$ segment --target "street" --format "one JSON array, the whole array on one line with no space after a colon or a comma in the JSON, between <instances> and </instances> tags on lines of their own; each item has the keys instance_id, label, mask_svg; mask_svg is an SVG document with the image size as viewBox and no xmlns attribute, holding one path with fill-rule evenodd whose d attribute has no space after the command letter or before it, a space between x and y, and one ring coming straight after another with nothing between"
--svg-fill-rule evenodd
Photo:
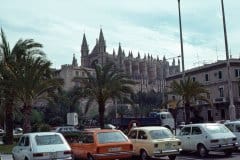
<instances>
[{"instance_id":1,"label":"street","mask_svg":"<svg viewBox=\"0 0 240 160\"><path fill-rule=\"evenodd\" d=\"M219 152L210 152L210 155L206 158L201 158L196 155L196 153L181 154L177 156L176 160L239 160L240 158L240 151L238 152L234 152L232 156L230 157L225 157L223 153ZM0 160L12 160L12 156L8 154L9 155L1 155L0 158L1 158ZM162 157L161 160L168 160L168 157ZM137 158L137 157L133 159L135 160L139 159Z\"/></svg>"}]
</instances>

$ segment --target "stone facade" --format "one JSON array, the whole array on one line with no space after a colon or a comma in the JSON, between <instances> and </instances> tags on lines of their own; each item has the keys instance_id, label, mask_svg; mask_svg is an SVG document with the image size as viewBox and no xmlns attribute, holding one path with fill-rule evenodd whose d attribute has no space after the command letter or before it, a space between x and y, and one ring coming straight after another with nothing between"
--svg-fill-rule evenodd
<instances>
[{"instance_id":1,"label":"stone facade","mask_svg":"<svg viewBox=\"0 0 240 160\"><path fill-rule=\"evenodd\" d=\"M133 79L141 81L144 85L151 85L147 88L157 88L158 85L164 83L166 77L180 72L180 63L178 59L178 64L175 64L175 59L172 60L172 65L170 65L164 55L163 60L160 60L158 56L155 60L151 55L145 55L142 59L139 52L137 57L133 57L132 51L129 51L128 56L125 55L125 51L124 51L119 43L117 54L113 48L113 54L109 54L106 50L106 42L101 28L100 32L99 37L96 41L96 43L91 52L89 52L89 49L85 34L84 33L81 48L81 67L91 68L91 63L96 62L101 64L105 64L111 62L115 63L116 67L122 70L126 73Z\"/></svg>"},{"instance_id":2,"label":"stone facade","mask_svg":"<svg viewBox=\"0 0 240 160\"><path fill-rule=\"evenodd\" d=\"M204 85L209 92L206 96L212 103L214 107L210 107L210 105L203 101L198 101L194 104L191 105L197 107L201 110L201 114L205 121L216 121L225 119L229 119L229 100L227 72L227 60L222 60L215 63L205 65L191 69L186 71L186 77L189 77L196 81L197 81ZM230 59L230 82L232 83L234 104L236 108L236 117L239 118L240 116L240 87L239 83L240 73L240 59ZM173 80L180 81L182 78L182 74L178 72L178 74L167 77L166 80L167 86L170 86ZM181 97L174 95L168 94L168 101L178 101ZM183 117L180 115L183 115L182 110L179 110L178 118L179 116L179 121L183 121Z\"/></svg>"}]
</instances>

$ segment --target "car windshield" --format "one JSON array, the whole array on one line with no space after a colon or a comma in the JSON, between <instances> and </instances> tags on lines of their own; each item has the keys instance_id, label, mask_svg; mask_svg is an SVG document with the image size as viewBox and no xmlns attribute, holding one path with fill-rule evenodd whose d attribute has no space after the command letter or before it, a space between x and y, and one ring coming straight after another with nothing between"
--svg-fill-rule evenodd
<instances>
[{"instance_id":1,"label":"car windshield","mask_svg":"<svg viewBox=\"0 0 240 160\"><path fill-rule=\"evenodd\" d=\"M159 130L153 130L149 132L150 135L152 139L157 139L168 138L172 138L173 136L173 135L170 130L166 129L163 129Z\"/></svg>"},{"instance_id":2,"label":"car windshield","mask_svg":"<svg viewBox=\"0 0 240 160\"><path fill-rule=\"evenodd\" d=\"M126 142L129 140L120 132L101 132L97 134L97 137L100 144L108 143L121 142Z\"/></svg>"},{"instance_id":3,"label":"car windshield","mask_svg":"<svg viewBox=\"0 0 240 160\"><path fill-rule=\"evenodd\" d=\"M63 144L63 142L60 136L58 135L37 135L35 138L37 145L50 145L59 144Z\"/></svg>"},{"instance_id":4,"label":"car windshield","mask_svg":"<svg viewBox=\"0 0 240 160\"><path fill-rule=\"evenodd\" d=\"M221 125L207 125L206 128L207 132L214 134L221 133L226 133L230 132L225 126Z\"/></svg>"}]
</instances>

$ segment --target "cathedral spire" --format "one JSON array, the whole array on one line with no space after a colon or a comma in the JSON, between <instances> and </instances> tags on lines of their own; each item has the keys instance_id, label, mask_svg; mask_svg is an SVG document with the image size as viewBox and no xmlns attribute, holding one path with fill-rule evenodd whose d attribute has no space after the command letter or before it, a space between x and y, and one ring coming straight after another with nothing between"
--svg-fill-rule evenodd
<instances>
[{"instance_id":1,"label":"cathedral spire","mask_svg":"<svg viewBox=\"0 0 240 160\"><path fill-rule=\"evenodd\" d=\"M76 57L75 59L75 54L73 54L72 66L75 67L79 66L78 65Z\"/></svg>"},{"instance_id":2,"label":"cathedral spire","mask_svg":"<svg viewBox=\"0 0 240 160\"><path fill-rule=\"evenodd\" d=\"M86 38L85 33L84 33L81 47L81 51L82 57L85 56L87 56L89 52L89 50Z\"/></svg>"},{"instance_id":3,"label":"cathedral spire","mask_svg":"<svg viewBox=\"0 0 240 160\"><path fill-rule=\"evenodd\" d=\"M105 53L106 51L106 45L105 40L103 34L102 28L100 29L99 40L99 49L100 53Z\"/></svg>"},{"instance_id":4,"label":"cathedral spire","mask_svg":"<svg viewBox=\"0 0 240 160\"><path fill-rule=\"evenodd\" d=\"M118 52L118 56L122 56L122 51L121 44L119 42Z\"/></svg>"}]
</instances>

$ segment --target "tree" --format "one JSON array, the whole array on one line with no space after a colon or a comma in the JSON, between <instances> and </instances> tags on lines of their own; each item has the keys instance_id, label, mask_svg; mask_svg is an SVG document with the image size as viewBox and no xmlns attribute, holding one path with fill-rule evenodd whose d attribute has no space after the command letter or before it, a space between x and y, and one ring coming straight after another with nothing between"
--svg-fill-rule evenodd
<instances>
[{"instance_id":1,"label":"tree","mask_svg":"<svg viewBox=\"0 0 240 160\"><path fill-rule=\"evenodd\" d=\"M5 119L6 129L6 143L8 144L12 144L13 142L13 108L15 100L15 94L13 88L4 84L3 81L7 81L11 79L9 75L9 67L20 62L23 56L30 55L39 54L37 55L42 55L42 53L40 52L36 52L38 48L42 47L42 45L33 41L32 39L27 39L25 40L19 39L12 49L11 49L4 33L2 29L1 30L0 54L0 88L4 95L1 100L3 108L5 113L5 117L8 117Z\"/></svg>"},{"instance_id":2,"label":"tree","mask_svg":"<svg viewBox=\"0 0 240 160\"><path fill-rule=\"evenodd\" d=\"M31 132L31 124L30 120L32 111L32 107L34 103L40 100L46 99L48 92L54 92L57 88L61 86L62 82L58 79L54 78L52 72L50 68L51 63L42 57L37 57L30 54L30 55L22 57L21 61L12 65L10 65L8 71L9 71L8 75L11 79L7 81L3 81L3 84L10 87L14 91L16 99L22 106L23 120L23 127L24 133Z\"/></svg>"},{"instance_id":3,"label":"tree","mask_svg":"<svg viewBox=\"0 0 240 160\"><path fill-rule=\"evenodd\" d=\"M107 100L110 100L119 99L123 101L126 101L130 103L132 102L130 95L134 93L133 92L132 85L135 85L137 83L134 81L129 79L127 75L122 72L118 71L115 67L113 63L105 64L107 65L102 66L99 64L93 63L93 65L95 72L96 73L92 74L88 70L84 69L85 74L86 72L87 78L85 78L79 79L82 81L83 87L83 92L88 100L85 111L86 113L87 111L93 102L95 102L98 104L99 122L101 128L104 128L104 119L105 107Z\"/></svg>"},{"instance_id":4,"label":"tree","mask_svg":"<svg viewBox=\"0 0 240 160\"><path fill-rule=\"evenodd\" d=\"M197 100L203 100L209 102L211 102L203 95L209 92L203 87L203 85L196 81L193 81L189 76L187 79L181 80L178 82L174 80L171 84L170 86L171 90L171 93L178 95L182 97L183 98L176 103L178 104L181 102L185 103L184 104L186 115L186 123L189 123L190 121L190 105Z\"/></svg>"}]
</instances>

